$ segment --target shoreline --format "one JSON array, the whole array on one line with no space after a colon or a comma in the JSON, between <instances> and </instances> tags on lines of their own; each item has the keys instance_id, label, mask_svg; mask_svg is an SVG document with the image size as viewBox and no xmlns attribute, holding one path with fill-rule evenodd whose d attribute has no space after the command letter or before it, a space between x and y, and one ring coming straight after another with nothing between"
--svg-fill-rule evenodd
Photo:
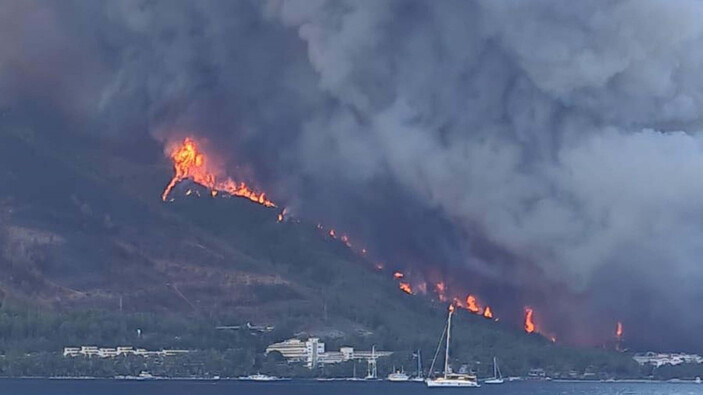
<instances>
[{"instance_id":1,"label":"shoreline","mask_svg":"<svg viewBox=\"0 0 703 395\"><path fill-rule=\"evenodd\" d=\"M171 381L224 382L260 383L313 382L321 384L346 382L353 383L373 383L377 384L381 383L396 384L420 384L417 382L393 382L386 380L351 380L347 378L307 378L286 378L279 380L263 381L259 381L236 378L196 377L156 377L150 378L128 377L103 377L81 376L74 377L52 376L20 376L16 377L2 376L0 380L29 380L74 381L94 381L137 382ZM703 384L693 379L676 379L664 380L642 379L595 380L565 379L553 379L551 380L517 380L510 382L506 382L506 384L517 383L529 383L533 382L546 383L553 382L551 383L594 384Z\"/></svg>"}]
</instances>

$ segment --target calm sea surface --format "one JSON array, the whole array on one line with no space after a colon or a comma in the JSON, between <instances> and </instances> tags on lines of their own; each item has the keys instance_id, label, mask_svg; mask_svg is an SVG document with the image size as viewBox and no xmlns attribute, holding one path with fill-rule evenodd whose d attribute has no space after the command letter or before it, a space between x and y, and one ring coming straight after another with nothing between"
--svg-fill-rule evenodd
<instances>
[{"instance_id":1,"label":"calm sea surface","mask_svg":"<svg viewBox=\"0 0 703 395\"><path fill-rule=\"evenodd\" d=\"M131 381L109 380L55 380L33 379L1 379L0 384L0 394L27 395L148 395L158 394L179 395L225 395L318 395L379 395L394 394L413 395L436 394L541 394L545 395L564 394L572 395L591 394L602 395L639 394L653 395L666 394L703 394L703 384L691 384L649 383L645 384L615 383L567 383L541 382L516 382L493 386L484 384L481 388L449 389L429 389L418 383L366 383L298 381L269 383L225 381L212 382L202 381Z\"/></svg>"}]
</instances>

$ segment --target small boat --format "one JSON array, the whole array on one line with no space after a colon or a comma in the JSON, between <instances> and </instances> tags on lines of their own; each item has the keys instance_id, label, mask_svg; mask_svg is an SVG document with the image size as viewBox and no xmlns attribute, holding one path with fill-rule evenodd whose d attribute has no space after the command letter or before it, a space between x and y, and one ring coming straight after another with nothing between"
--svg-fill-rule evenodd
<instances>
[{"instance_id":1,"label":"small boat","mask_svg":"<svg viewBox=\"0 0 703 395\"><path fill-rule=\"evenodd\" d=\"M273 376L264 375L264 374L257 373L252 375L247 376L239 377L239 380L246 381L277 381L286 380L286 379Z\"/></svg>"},{"instance_id":2,"label":"small boat","mask_svg":"<svg viewBox=\"0 0 703 395\"><path fill-rule=\"evenodd\" d=\"M410 377L402 371L393 370L395 371L387 376L387 380L391 382L405 382L409 381Z\"/></svg>"},{"instance_id":3,"label":"small boat","mask_svg":"<svg viewBox=\"0 0 703 395\"><path fill-rule=\"evenodd\" d=\"M489 384L503 384L504 382L502 375L498 366L496 357L494 357L493 360L493 377L485 380L484 383Z\"/></svg>"},{"instance_id":4,"label":"small boat","mask_svg":"<svg viewBox=\"0 0 703 395\"><path fill-rule=\"evenodd\" d=\"M150 373L146 371L141 371L139 375L137 377L138 380L151 380L155 379L155 376L154 376Z\"/></svg>"},{"instance_id":5,"label":"small boat","mask_svg":"<svg viewBox=\"0 0 703 395\"><path fill-rule=\"evenodd\" d=\"M450 304L446 330L446 340L444 364L444 371L443 376L432 378L428 377L425 382L428 387L472 387L476 388L480 387L476 376L469 374L457 374L452 372L449 364L451 329L451 320L454 310L454 306ZM432 374L434 365L437 356L437 352L430 368L430 375ZM440 337L440 345L442 339ZM439 352L439 346L437 350Z\"/></svg>"}]
</instances>

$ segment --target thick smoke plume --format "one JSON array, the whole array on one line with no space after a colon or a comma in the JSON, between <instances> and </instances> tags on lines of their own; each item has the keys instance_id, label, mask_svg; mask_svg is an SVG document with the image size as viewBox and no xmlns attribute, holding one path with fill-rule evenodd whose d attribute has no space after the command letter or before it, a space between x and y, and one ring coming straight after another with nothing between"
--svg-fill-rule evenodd
<instances>
[{"instance_id":1,"label":"thick smoke plume","mask_svg":"<svg viewBox=\"0 0 703 395\"><path fill-rule=\"evenodd\" d=\"M129 138L149 134L163 143L191 132L217 143L232 169L248 174L301 215L345 228L357 240L376 240L368 249L401 267L412 266L440 273L450 267L468 272L466 283L492 296L534 305L570 331L572 341L589 341L582 320L589 320L594 328L611 328L619 319L641 343L665 348L703 345L700 338L703 267L703 139L700 135L703 98L703 3L692 1L427 1L357 0L349 1L282 1L180 2L176 1L68 2L0 2L0 106L50 119L58 117L85 131ZM545 289L563 288L564 302L541 303L538 289ZM672 339L656 336L665 327Z\"/></svg>"}]
</instances>

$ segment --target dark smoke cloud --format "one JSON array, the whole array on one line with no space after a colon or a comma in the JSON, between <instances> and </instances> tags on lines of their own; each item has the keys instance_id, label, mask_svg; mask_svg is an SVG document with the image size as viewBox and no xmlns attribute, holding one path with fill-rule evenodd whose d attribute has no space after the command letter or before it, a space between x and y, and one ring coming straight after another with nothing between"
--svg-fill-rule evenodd
<instances>
[{"instance_id":1,"label":"dark smoke cloud","mask_svg":"<svg viewBox=\"0 0 703 395\"><path fill-rule=\"evenodd\" d=\"M302 215L344 228L384 259L437 273L450 267L467 272L465 283L492 298L543 306L553 328L572 332L559 337L592 341L583 320L608 333L619 318L641 343L661 347L703 346L699 335L703 322L699 313L703 267L698 261L703 252L703 141L700 134L703 79L698 76L703 64L703 4L692 1L509 2L501 1L286 0L214 2L156 1L89 2L0 2L0 106L62 115L89 130L119 136L150 135L163 142L191 132L208 139L228 161L231 172L253 178ZM547 298L558 287L562 302ZM38 100L46 104L38 108L25 104ZM664 327L672 338L657 337Z\"/></svg>"}]
</instances>

